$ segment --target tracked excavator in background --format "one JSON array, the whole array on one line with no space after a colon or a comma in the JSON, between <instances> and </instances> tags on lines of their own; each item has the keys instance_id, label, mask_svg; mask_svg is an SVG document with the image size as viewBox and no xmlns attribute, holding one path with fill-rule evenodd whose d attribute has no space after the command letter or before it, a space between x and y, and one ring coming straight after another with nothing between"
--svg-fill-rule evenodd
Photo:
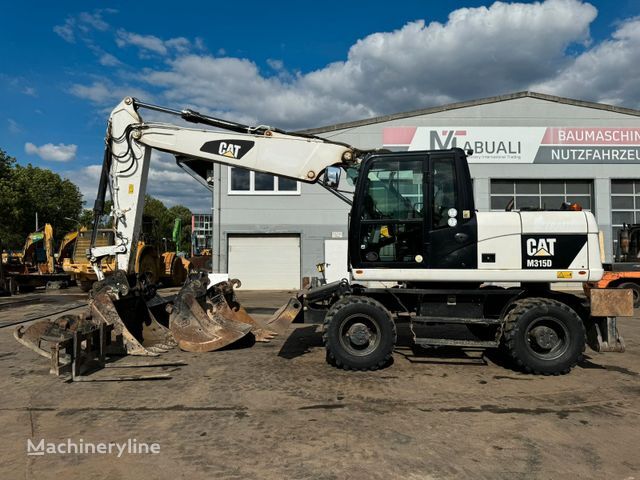
<instances>
[{"instance_id":1,"label":"tracked excavator in background","mask_svg":"<svg viewBox=\"0 0 640 480\"><path fill-rule=\"evenodd\" d=\"M108 123L103 164L94 210L96 220L103 214L106 195L110 191L115 227L113 245L96 246L96 224L88 255L99 280L93 287L90 311L80 319L56 323L56 331L99 323L113 325L114 340L129 354L154 355L176 344L186 351L215 351L251 333L261 342L285 331L294 317L321 321L328 362L343 369L373 370L389 364L396 340L396 322L408 321L416 345L427 347L450 346L502 349L519 369L538 374L565 374L581 359L587 341L597 351L624 351L624 343L617 330L616 318L633 314L630 291L616 289L593 292L590 304L575 295L552 290L554 283L596 281L603 275L599 230L593 215L574 205L553 211L478 212L475 208L470 175L465 152L460 149L398 152L363 150L315 136L288 132L262 125L253 127L208 116L189 110L175 110L145 103L127 96L112 112ZM156 320L148 306L161 303L144 274L135 276L133 268L152 149L174 155L178 163L193 174L205 178L213 163L259 171L308 183L317 183L351 205L349 232L350 278L299 292L267 322L257 322L238 304L234 291L236 280L212 281L204 274L191 275L168 308L168 329ZM197 125L194 129L174 124L143 121L141 109L167 114ZM435 333L440 325L464 325L474 334L472 339L449 338ZM337 189L344 170L356 181L352 199ZM106 257L115 257L118 273L105 278L100 265ZM34 342L34 333L16 333L24 343ZM393 282L393 288L374 286L369 282ZM516 282L513 288L494 286L495 282ZM36 333L52 326L35 328Z\"/></svg>"}]
</instances>

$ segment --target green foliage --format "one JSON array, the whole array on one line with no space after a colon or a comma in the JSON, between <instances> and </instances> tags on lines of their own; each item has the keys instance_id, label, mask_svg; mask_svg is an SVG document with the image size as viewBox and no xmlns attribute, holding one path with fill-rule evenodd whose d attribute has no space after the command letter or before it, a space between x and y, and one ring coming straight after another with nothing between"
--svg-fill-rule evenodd
<instances>
[{"instance_id":1,"label":"green foliage","mask_svg":"<svg viewBox=\"0 0 640 480\"><path fill-rule=\"evenodd\" d=\"M75 184L50 170L29 165L21 166L16 163L16 159L8 155L0 148L0 242L3 248L12 249L20 249L24 245L27 235L35 230L35 215L37 211L40 227L47 223L52 225L56 241L60 240L64 234L81 226L91 229L93 225L93 212L91 208L83 209L82 195ZM171 242L175 218L180 216L182 223L181 248L188 249L191 239L191 210L179 204L168 209L160 200L145 195L144 215L154 218L155 227L151 233L158 243L163 246L163 238L167 239L169 249L173 249ZM105 201L105 215L110 213L112 201ZM110 223L101 223L100 228L110 227Z\"/></svg>"},{"instance_id":2,"label":"green foliage","mask_svg":"<svg viewBox=\"0 0 640 480\"><path fill-rule=\"evenodd\" d=\"M37 211L40 226L49 223L53 226L56 239L60 239L68 231L74 228L82 210L82 195L76 185L48 169L34 167L30 164L25 167L18 165L12 157L7 156L5 152L0 149L0 210L2 214L0 220L0 238L6 248L15 249L21 248L28 234L35 230L35 216Z\"/></svg>"},{"instance_id":3,"label":"green foliage","mask_svg":"<svg viewBox=\"0 0 640 480\"><path fill-rule=\"evenodd\" d=\"M156 227L153 233L157 241L161 242L166 238L169 249L173 249L172 242L172 234L175 218L181 218L183 227L180 243L182 249L188 250L191 240L191 219L192 213L186 206L178 205L168 208L159 200L149 195L145 195L144 215L153 218Z\"/></svg>"}]
</instances>

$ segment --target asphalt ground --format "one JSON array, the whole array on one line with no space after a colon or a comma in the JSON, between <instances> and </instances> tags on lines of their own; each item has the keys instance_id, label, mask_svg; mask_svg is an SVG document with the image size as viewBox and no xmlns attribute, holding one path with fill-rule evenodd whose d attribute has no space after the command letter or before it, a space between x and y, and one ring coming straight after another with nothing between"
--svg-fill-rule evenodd
<instances>
[{"instance_id":1,"label":"asphalt ground","mask_svg":"<svg viewBox=\"0 0 640 480\"><path fill-rule=\"evenodd\" d=\"M393 364L378 372L346 372L327 365L318 327L311 325L292 325L289 334L263 345L245 342L222 351L195 354L172 350L154 361L183 362L187 365L137 368L107 368L91 376L98 382L69 383L48 373L48 361L14 341L12 322L49 315L85 301L85 295L71 289L53 293L38 293L0 300L0 371L0 479L90 478L95 479L153 478L224 479L530 479L640 479L640 318L621 319L619 326L627 344L627 352L599 354L589 350L584 361L567 376L541 377L522 374L505 367L497 353L454 349L413 352L407 330L402 325ZM160 453L136 453L130 448L121 455L84 453L27 455L28 440L36 445L42 440L48 443L158 444ZM288 292L238 292L241 302L254 317L265 318L288 299ZM124 373L169 373L170 379L151 381L106 381ZM129 357L118 361L129 364L149 360Z\"/></svg>"}]
</instances>

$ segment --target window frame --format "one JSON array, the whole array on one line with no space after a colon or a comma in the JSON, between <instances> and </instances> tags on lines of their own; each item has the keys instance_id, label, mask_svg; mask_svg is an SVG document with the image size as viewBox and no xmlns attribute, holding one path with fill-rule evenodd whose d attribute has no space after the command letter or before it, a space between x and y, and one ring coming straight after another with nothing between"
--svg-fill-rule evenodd
<instances>
[{"instance_id":1,"label":"window frame","mask_svg":"<svg viewBox=\"0 0 640 480\"><path fill-rule=\"evenodd\" d=\"M247 169L249 172L249 190L232 190L232 172L233 168L242 168L240 167L227 166L227 194L231 195L274 196L282 196L301 195L301 182L296 180L296 190L279 190L279 182L280 178L278 175L268 174L274 177L274 190L255 190L255 171Z\"/></svg>"},{"instance_id":2,"label":"window frame","mask_svg":"<svg viewBox=\"0 0 640 480\"><path fill-rule=\"evenodd\" d=\"M634 220L629 225L637 224L636 220L640 218L640 205L636 208L636 197L640 197L640 185L638 189L636 186L640 182L640 178L610 178L609 184L610 192L610 205L609 203L611 218L611 237L614 256L616 252L618 244L618 232L624 225L614 221L614 213L623 212L627 212L632 214ZM632 198L634 207L630 209L626 208L614 208L613 203L614 197L625 197ZM624 183L631 183L632 187L632 193L613 193L613 186L615 182Z\"/></svg>"},{"instance_id":3,"label":"window frame","mask_svg":"<svg viewBox=\"0 0 640 480\"><path fill-rule=\"evenodd\" d=\"M503 209L491 208L493 197L513 198L517 201L516 197L537 197L540 201L546 198L559 197L563 197L565 202L570 197L590 197L590 204L589 208L582 208L586 211L595 212L595 188L594 179L585 179L583 178L566 180L566 178L546 178L542 179L530 178L489 178L489 211L503 211ZM493 181L510 182L514 190L510 193L493 193L492 188ZM589 193L580 194L567 192L568 184L576 182L585 182L589 187ZM533 182L537 183L537 193L517 193L517 182ZM561 182L563 186L563 193L542 193L544 182ZM514 210L520 211L520 207L514 206ZM557 205L556 209L561 207Z\"/></svg>"}]
</instances>

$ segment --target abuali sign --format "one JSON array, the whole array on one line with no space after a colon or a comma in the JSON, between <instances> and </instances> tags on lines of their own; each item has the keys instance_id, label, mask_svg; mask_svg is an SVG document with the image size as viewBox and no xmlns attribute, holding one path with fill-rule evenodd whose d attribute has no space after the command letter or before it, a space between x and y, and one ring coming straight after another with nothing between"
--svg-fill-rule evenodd
<instances>
[{"instance_id":1,"label":"abuali sign","mask_svg":"<svg viewBox=\"0 0 640 480\"><path fill-rule=\"evenodd\" d=\"M421 150L444 149L457 147L467 150L471 149L475 152L469 159L469 163L569 163L573 164L618 163L640 162L640 128L592 127L388 127L383 130L383 147L398 150Z\"/></svg>"}]
</instances>

